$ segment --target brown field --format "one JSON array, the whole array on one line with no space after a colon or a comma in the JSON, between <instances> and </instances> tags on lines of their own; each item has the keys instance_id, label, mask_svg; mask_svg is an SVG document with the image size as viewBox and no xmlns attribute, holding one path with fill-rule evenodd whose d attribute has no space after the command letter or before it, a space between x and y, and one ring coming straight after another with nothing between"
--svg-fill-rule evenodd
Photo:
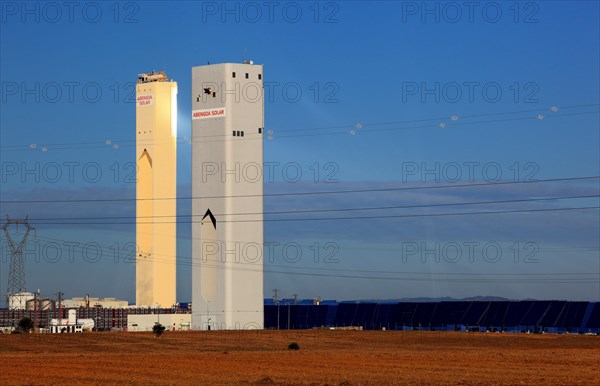
<instances>
[{"instance_id":1,"label":"brown field","mask_svg":"<svg viewBox=\"0 0 600 386\"><path fill-rule=\"evenodd\" d=\"M142 385L253 384L377 385L388 384L489 384L600 385L600 337L576 335L543 335L400 331L315 331L167 332L157 339L149 333L91 333L72 335L0 335L0 385L138 384ZM288 344L295 341L301 346L299 351L287 350Z\"/></svg>"}]
</instances>

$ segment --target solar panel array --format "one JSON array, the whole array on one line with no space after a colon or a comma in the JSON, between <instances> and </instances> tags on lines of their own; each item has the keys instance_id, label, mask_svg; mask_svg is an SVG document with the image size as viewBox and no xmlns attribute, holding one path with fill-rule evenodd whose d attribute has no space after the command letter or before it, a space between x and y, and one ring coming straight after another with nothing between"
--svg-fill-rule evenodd
<instances>
[{"instance_id":1,"label":"solar panel array","mask_svg":"<svg viewBox=\"0 0 600 386\"><path fill-rule=\"evenodd\" d=\"M600 332L600 303L567 301L443 301L439 302L362 303L350 302L322 305L310 305L285 303L265 305L265 328L278 329L301 329L331 327L361 327L365 329L386 329L397 330L404 329L459 330L555 332Z\"/></svg>"}]
</instances>

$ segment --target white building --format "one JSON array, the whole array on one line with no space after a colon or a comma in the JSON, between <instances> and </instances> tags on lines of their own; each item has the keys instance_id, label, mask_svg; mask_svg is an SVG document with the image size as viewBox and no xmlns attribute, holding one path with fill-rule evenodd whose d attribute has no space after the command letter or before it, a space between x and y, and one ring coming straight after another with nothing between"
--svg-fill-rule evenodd
<instances>
[{"instance_id":1,"label":"white building","mask_svg":"<svg viewBox=\"0 0 600 386\"><path fill-rule=\"evenodd\" d=\"M264 325L263 316L263 149L264 108L263 89L263 66L245 62L192 67L192 250L193 254L192 271L192 329L262 329Z\"/></svg>"},{"instance_id":2,"label":"white building","mask_svg":"<svg viewBox=\"0 0 600 386\"><path fill-rule=\"evenodd\" d=\"M68 319L51 319L50 322L49 329L50 333L80 333L84 331L91 331L94 327L94 319L77 319L76 313L78 312L74 309L70 309L72 310L68 310Z\"/></svg>"},{"instance_id":3,"label":"white building","mask_svg":"<svg viewBox=\"0 0 600 386\"><path fill-rule=\"evenodd\" d=\"M129 314L127 317L127 331L132 332L152 331L154 325L159 324L163 325L167 331L173 331L190 330L191 322L191 314Z\"/></svg>"}]
</instances>

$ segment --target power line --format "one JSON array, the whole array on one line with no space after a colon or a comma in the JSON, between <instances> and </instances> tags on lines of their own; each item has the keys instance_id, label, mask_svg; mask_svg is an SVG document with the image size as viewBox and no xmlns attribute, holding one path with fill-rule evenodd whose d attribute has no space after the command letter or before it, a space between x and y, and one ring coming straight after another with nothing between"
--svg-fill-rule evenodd
<instances>
[{"instance_id":1,"label":"power line","mask_svg":"<svg viewBox=\"0 0 600 386\"><path fill-rule=\"evenodd\" d=\"M427 125L408 127L384 128L370 128L361 130L366 127L391 125L396 124L405 124L440 121L453 121L444 124L444 128L449 125L458 126L469 124L491 123L516 120L540 120L539 116L489 120L473 122L456 122L453 118L464 120L464 119L532 113L550 110L552 114L542 118L570 116L585 114L596 114L600 111L593 111L555 114L557 111L600 106L598 104L584 104L580 105L567 106L559 108L555 106L549 109L534 109L492 113L476 114L460 116L431 118L372 123L340 125L321 127L280 130L276 132L276 139L298 137L303 136L332 135L341 134L348 135L348 131L328 133L313 134L309 133L297 135L286 135L286 133L302 131L303 132L312 131L310 132L338 129L358 129L362 133L396 130L402 130L435 127L440 127ZM107 148L107 141L55 143L42 145L57 150ZM193 138L182 137L176 139L180 143L193 143L232 141L228 134L197 136ZM31 151L31 145L9 145L0 147L5 151ZM136 146L136 140L128 139L111 140L111 144L117 144L121 147L129 147ZM249 136L235 140L263 140L263 135L248 133ZM165 141L159 140L152 140L139 143L155 144ZM220 139L206 141L198 138L208 138L216 137ZM278 133L284 133L280 137Z\"/></svg>"},{"instance_id":2,"label":"power line","mask_svg":"<svg viewBox=\"0 0 600 386\"><path fill-rule=\"evenodd\" d=\"M460 122L444 123L443 129L445 130L455 126L463 126L476 124L489 123L532 120L541 120L537 117L518 117L514 118L509 118L469 122ZM419 125L421 126L402 127L380 128L374 128L360 131L361 134L376 133L384 131L394 131L429 128L434 128L430 125ZM348 135L347 130L342 132L335 132L311 134L310 133L304 134L284 135L275 137L278 139L285 138L291 138L315 136L336 135L341 135L339 134ZM549 116L548 118L554 118L590 114L598 114L600 111L592 111L588 112L581 112ZM436 126L436 128L440 128Z\"/></svg>"},{"instance_id":3,"label":"power line","mask_svg":"<svg viewBox=\"0 0 600 386\"><path fill-rule=\"evenodd\" d=\"M493 215L500 214L525 213L563 211L582 210L600 209L600 206L587 206L583 207L557 208L535 209L507 210L497 211L473 212L438 213L430 214L385 215L375 216L330 217L304 218L268 219L252 220L220 220L219 223L243 223L268 222L294 222L317 221L341 221L371 219L391 219L408 218L431 217L465 216L472 215ZM150 224L154 225L161 224L188 224L201 223L201 221L192 221L176 221L146 222L37 222L43 225L119 225Z\"/></svg>"},{"instance_id":4,"label":"power line","mask_svg":"<svg viewBox=\"0 0 600 386\"><path fill-rule=\"evenodd\" d=\"M137 244L130 242L124 243L121 245L132 245L136 247L136 251L128 253L125 257L119 253L123 251L117 251L111 246L101 246L97 241L95 247L100 249L102 255L108 254L120 260L137 260L137 257L131 259L137 252ZM36 236L36 239L46 240L46 243L61 243L66 247L71 247L76 248L82 251L89 242L76 242L46 237ZM192 257L180 255L170 255L153 253L151 260L161 262L171 262L171 258L193 261ZM579 252L588 252L597 251L598 247L587 247L585 248L539 248L539 251L548 252L560 251ZM352 250L362 249L370 252L382 250L389 251L395 251L402 248L397 246L394 248L363 248L351 247ZM231 240L205 240L205 242L221 242L248 243L247 241ZM267 241L263 243L263 250L269 248L264 248L264 246L274 246L275 241ZM304 249L310 249L316 247L314 245L297 245ZM473 252L483 253L483 249L474 247ZM296 267L300 269L328 269L324 268L316 268ZM249 264L242 262L233 262L237 264ZM201 240L198 237L193 239ZM117 247L122 244L117 243ZM484 240L479 242L486 243ZM270 263L269 266L275 266ZM282 268L287 266L278 266ZM155 256L159 256L158 260Z\"/></svg>"},{"instance_id":5,"label":"power line","mask_svg":"<svg viewBox=\"0 0 600 386\"><path fill-rule=\"evenodd\" d=\"M524 184L529 184L553 182L580 181L596 179L600 179L600 176L584 176L582 177L552 178L527 181L506 181L462 184L417 186L394 188L359 189L332 191L298 192L275 193L213 196L171 197L167 198L162 197L137 199L138 198L115 198L93 199L73 199L51 200L0 200L0 203L7 204L57 203L103 202L137 201L168 200L212 199L227 198L273 197L296 196L341 194L405 191L437 189L449 189L479 187Z\"/></svg>"},{"instance_id":6,"label":"power line","mask_svg":"<svg viewBox=\"0 0 600 386\"><path fill-rule=\"evenodd\" d=\"M452 120L452 117L439 117L435 118L430 118L411 120L390 121L384 122L358 124L352 124L333 126L316 128L280 130L277 132L289 132L313 130L324 130L346 128L357 126L379 126L397 124L414 123L435 121ZM540 112L548 110L554 112L559 111L558 107L554 106L549 109L534 109L513 111L490 113L466 115L459 116L459 119L477 118L481 117L503 115L520 114L525 113ZM574 105L561 107L560 110L593 107L599 106L600 104L584 104L582 105Z\"/></svg>"},{"instance_id":7,"label":"power line","mask_svg":"<svg viewBox=\"0 0 600 386\"><path fill-rule=\"evenodd\" d=\"M216 213L215 216L233 216L256 215L300 214L305 213L343 212L356 211L387 210L397 209L420 208L457 206L474 205L495 204L533 202L563 200L593 198L598 198L600 195L583 195L558 197L535 198L504 200L486 201L451 203L429 204L392 206L374 207L341 208L327 209L292 210L284 211L258 212L234 213ZM104 220L158 218L204 217L204 214L178 214L174 215L131 216L79 217L58 217L36 218L31 218L30 221L76 220Z\"/></svg>"},{"instance_id":8,"label":"power line","mask_svg":"<svg viewBox=\"0 0 600 386\"><path fill-rule=\"evenodd\" d=\"M540 276L596 276L600 274L594 273L582 273L578 272L568 273L558 273L554 272L548 273L484 273L480 272L458 273L426 272L388 271L324 268L289 266L266 265L269 267L276 267L293 268L301 270L309 270L369 273L382 273L388 275L392 274L409 275L418 275L431 276L428 278L414 278L407 276L397 277L381 276L347 275L315 273L283 271L268 269L255 269L239 266L230 266L223 264L210 264L194 262L192 258L188 258L191 262L175 262L174 264L186 266L202 266L208 268L214 268L227 270L257 272L297 275L306 276L317 276L341 278L384 280L399 280L429 282L433 281L446 282L469 283L491 282L500 283L583 283L598 283L597 279L591 278L540 278ZM455 278L457 279L439 278L433 276L480 276L503 277L508 276L527 277L520 279L516 278L500 279L492 279L488 278L476 279ZM162 259L150 259L150 261L155 261L173 264L173 262ZM257 264L243 263L237 263L252 267ZM178 260L183 257L177 256ZM49 239L53 240L62 241L57 239Z\"/></svg>"},{"instance_id":9,"label":"power line","mask_svg":"<svg viewBox=\"0 0 600 386\"><path fill-rule=\"evenodd\" d=\"M539 248L539 251L554 251L585 252L598 251L598 247L590 246L585 247L560 248L556 247L548 248ZM383 251L395 251L401 247L393 245L387 248L375 247L364 247L352 246L352 250ZM250 243L255 244L255 241L237 240L213 239L204 239L203 241L218 242ZM36 239L48 240L54 242L60 242L67 245L77 244L81 242L75 242L39 236L36 236ZM277 245L277 243L281 244L282 242L275 240L266 240L262 245ZM176 236L175 239L192 240L203 240L198 237L188 237ZM303 248L311 249L315 247L315 243L308 245L297 245ZM325 244L333 242L330 240L319 240L317 243L324 246ZM435 242L432 240L417 240L420 242ZM171 257L174 255L167 255L161 254L161 256ZM186 259L191 259L191 258L183 256L179 257ZM142 232L142 234L150 235L151 233ZM128 242L125 244L136 244L133 242ZM105 247L113 251L112 247ZM155 252L154 255L158 255ZM468 240L463 240L464 242Z\"/></svg>"}]
</instances>

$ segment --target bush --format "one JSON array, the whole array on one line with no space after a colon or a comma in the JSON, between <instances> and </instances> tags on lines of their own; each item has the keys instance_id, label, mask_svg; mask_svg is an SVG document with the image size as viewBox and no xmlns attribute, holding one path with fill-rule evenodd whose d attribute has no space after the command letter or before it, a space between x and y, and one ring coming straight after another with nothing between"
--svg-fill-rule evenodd
<instances>
[{"instance_id":1,"label":"bush","mask_svg":"<svg viewBox=\"0 0 600 386\"><path fill-rule=\"evenodd\" d=\"M34 323L32 319L28 317L23 317L18 323L18 328L23 331L26 332L27 332L31 331L34 327Z\"/></svg>"},{"instance_id":2,"label":"bush","mask_svg":"<svg viewBox=\"0 0 600 386\"><path fill-rule=\"evenodd\" d=\"M156 323L153 327L153 332L156 337L160 336L165 330L165 328L162 324L158 323Z\"/></svg>"},{"instance_id":3,"label":"bush","mask_svg":"<svg viewBox=\"0 0 600 386\"><path fill-rule=\"evenodd\" d=\"M300 349L298 344L295 342L293 342L289 344L288 347L289 350L298 350Z\"/></svg>"}]
</instances>

